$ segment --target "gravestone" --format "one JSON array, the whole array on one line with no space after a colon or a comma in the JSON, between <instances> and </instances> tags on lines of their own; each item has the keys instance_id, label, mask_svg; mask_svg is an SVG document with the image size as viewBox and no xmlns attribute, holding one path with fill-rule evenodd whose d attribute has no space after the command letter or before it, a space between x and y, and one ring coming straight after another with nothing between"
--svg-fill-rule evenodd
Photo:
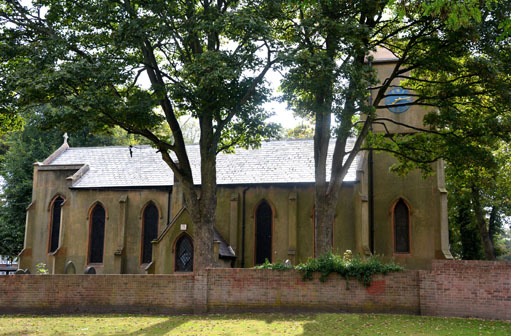
<instances>
[{"instance_id":1,"label":"gravestone","mask_svg":"<svg viewBox=\"0 0 511 336\"><path fill-rule=\"evenodd\" d=\"M84 274L96 274L96 271L94 267L90 266L85 270Z\"/></svg>"},{"instance_id":2,"label":"gravestone","mask_svg":"<svg viewBox=\"0 0 511 336\"><path fill-rule=\"evenodd\" d=\"M65 274L76 274L76 269L74 263L72 261L68 261L65 266L64 273Z\"/></svg>"}]
</instances>

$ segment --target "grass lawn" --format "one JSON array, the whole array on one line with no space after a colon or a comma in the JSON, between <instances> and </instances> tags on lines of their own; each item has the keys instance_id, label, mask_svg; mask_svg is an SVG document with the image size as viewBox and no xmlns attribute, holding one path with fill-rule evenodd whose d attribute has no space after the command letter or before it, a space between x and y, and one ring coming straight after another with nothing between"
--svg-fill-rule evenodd
<instances>
[{"instance_id":1,"label":"grass lawn","mask_svg":"<svg viewBox=\"0 0 511 336\"><path fill-rule=\"evenodd\" d=\"M151 316L121 315L47 316L0 316L0 335L315 335L471 335L511 335L511 322L506 322L471 319L443 318L397 315L304 313L291 314L269 313L267 314L205 315Z\"/></svg>"}]
</instances>

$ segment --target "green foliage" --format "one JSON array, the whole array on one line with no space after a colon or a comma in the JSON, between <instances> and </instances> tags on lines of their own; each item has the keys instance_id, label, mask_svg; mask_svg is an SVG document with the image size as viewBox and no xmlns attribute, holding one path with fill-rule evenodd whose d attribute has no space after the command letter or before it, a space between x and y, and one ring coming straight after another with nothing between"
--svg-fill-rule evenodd
<instances>
[{"instance_id":1,"label":"green foliage","mask_svg":"<svg viewBox=\"0 0 511 336\"><path fill-rule=\"evenodd\" d=\"M511 15L511 1L472 1L456 2L439 0L420 3L429 18L426 26L437 31L433 39L417 40L411 46L408 39L395 38L393 44L398 46L396 55L404 61L401 67L410 69L409 74L403 74L400 85L413 91L415 103L430 109L424 120L426 127L419 129L410 128L411 134L389 135L367 135L368 147L394 153L398 161L391 169L402 175L419 167L427 177L433 170L431 163L442 157L447 164L446 177L449 194L449 218L452 250L456 257L467 259L494 259L502 249L499 244L502 234L502 222L510 213L511 180L509 174L509 145L511 141L511 107L509 103L511 95L511 40L507 29ZM405 6L406 10L401 15L410 15L410 8ZM406 49L406 58L402 53Z\"/></svg>"},{"instance_id":2,"label":"green foliage","mask_svg":"<svg viewBox=\"0 0 511 336\"><path fill-rule=\"evenodd\" d=\"M481 242L471 207L469 199L462 192L450 189L452 191L448 194L449 214L449 228L450 250L453 256L458 259L473 260L484 259L484 254L482 249Z\"/></svg>"},{"instance_id":3,"label":"green foliage","mask_svg":"<svg viewBox=\"0 0 511 336\"><path fill-rule=\"evenodd\" d=\"M0 2L0 57L2 68L0 98L0 106L14 114L28 107L40 104L50 104L58 109L46 114L44 120L48 125L64 125L67 131L78 130L85 122L95 130L117 125L132 132L146 136L155 144L162 140L172 143L172 137L179 136L180 128L173 120L184 115L210 122L207 126L219 133L209 139L214 147L226 148L238 144L242 146L257 145L263 137L277 133L274 125L268 125L263 121L270 115L258 106L267 99L268 93L259 73L271 60L259 56L257 50L277 43L270 40L271 5L262 1L240 2L207 2L186 1L170 3L166 1L133 1L121 3L102 0L76 6L69 2L51 1L36 1L32 7L25 7L18 1ZM159 133L156 138L151 136L161 130L161 121L167 121L171 128L166 135ZM149 78L150 86L141 80L144 76ZM44 14L40 15L39 7L44 7ZM250 126L248 134L242 124Z\"/></svg>"},{"instance_id":4,"label":"green foliage","mask_svg":"<svg viewBox=\"0 0 511 336\"><path fill-rule=\"evenodd\" d=\"M503 229L503 233L498 241L499 247L500 245L501 254L498 258L499 260L506 261L511 261L511 229L509 219L508 217L507 227Z\"/></svg>"},{"instance_id":5,"label":"green foliage","mask_svg":"<svg viewBox=\"0 0 511 336\"><path fill-rule=\"evenodd\" d=\"M398 159L392 170L402 176L419 167L426 176L432 175L434 162L443 157L452 164L462 161L485 165L491 160L491 152L486 145L508 140L511 129L510 105L511 79L510 75L511 53L509 33L511 6L510 1L480 0L455 1L445 0L416 1L288 1L284 7L290 29L281 35L287 49L284 65L288 67L281 87L284 100L301 116L315 118L316 201L325 204L337 204L335 189L342 185L343 162L349 163L360 148L347 149L345 145L348 136L358 136L360 140L366 140L361 149L374 149L391 153ZM398 82L413 93L409 104L431 109L425 120L426 127L406 124L406 118L383 118L374 112L387 108L385 101L389 91ZM390 51L396 59L395 69L388 69L389 78L378 84L371 64L373 51ZM326 155L331 134L337 136L330 178L326 176ZM333 220L322 213L317 213L317 240L328 236L323 224ZM387 130L384 134L371 134L372 129L382 130L383 123L389 125L396 124L405 129L396 135ZM332 248L328 242L321 241L316 247ZM338 125L331 125L334 117ZM373 88L369 97L368 87Z\"/></svg>"},{"instance_id":6,"label":"green foliage","mask_svg":"<svg viewBox=\"0 0 511 336\"><path fill-rule=\"evenodd\" d=\"M267 269L278 270L280 271L293 269L295 268L291 265L287 265L281 261L277 261L276 263L270 263L268 259L265 259L265 261L263 264L255 266L254 269Z\"/></svg>"},{"instance_id":7,"label":"green foliage","mask_svg":"<svg viewBox=\"0 0 511 336\"><path fill-rule=\"evenodd\" d=\"M284 132L283 137L287 139L312 139L314 136L314 126L310 124L306 123L302 123L291 129L284 129Z\"/></svg>"},{"instance_id":8,"label":"green foliage","mask_svg":"<svg viewBox=\"0 0 511 336\"><path fill-rule=\"evenodd\" d=\"M282 271L285 270L295 269L301 272L304 280L311 280L314 272L321 272L320 281L324 282L330 273L337 273L347 280L356 279L365 286L370 286L373 276L377 274L387 274L391 272L395 272L404 271L403 267L393 262L385 263L377 256L372 256L368 258L362 258L358 256L353 256L351 251L347 250L342 256L331 253L327 253L317 258L309 258L306 263L299 264L294 267L281 262L271 263L266 259L264 263L253 268L258 269L270 269Z\"/></svg>"},{"instance_id":9,"label":"green foliage","mask_svg":"<svg viewBox=\"0 0 511 336\"><path fill-rule=\"evenodd\" d=\"M46 275L49 274L49 269L48 271L47 266L46 264L41 262L41 263L36 264L36 274L42 275Z\"/></svg>"},{"instance_id":10,"label":"green foliage","mask_svg":"<svg viewBox=\"0 0 511 336\"><path fill-rule=\"evenodd\" d=\"M492 259L506 253L504 224L511 214L511 186L510 171L511 163L508 144L500 141L486 144L479 142L480 152L485 152L487 160L473 161L469 155L465 160L454 160L448 162L446 171L447 179L447 188L449 192L449 214L451 249L456 257L464 259ZM482 238L481 227L483 227L493 248L492 256L485 251Z\"/></svg>"},{"instance_id":11,"label":"green foliage","mask_svg":"<svg viewBox=\"0 0 511 336\"><path fill-rule=\"evenodd\" d=\"M321 272L320 281L326 281L327 276L331 273L338 273L347 280L356 279L365 286L370 286L373 275L380 274L387 274L391 272L395 272L404 271L403 267L393 262L387 263L382 262L380 258L375 255L365 259L360 257L352 257L351 254L344 254L343 256L327 253L315 259L310 258L306 263L295 266L302 274L304 279L312 279L313 272Z\"/></svg>"},{"instance_id":12,"label":"green foliage","mask_svg":"<svg viewBox=\"0 0 511 336\"><path fill-rule=\"evenodd\" d=\"M45 112L43 120L47 127L58 126L69 132L77 131L87 124L95 132L118 126L130 133L144 136L156 147L176 177L183 183L185 199L197 229L211 234L216 203L216 153L231 151L234 146L248 147L259 145L262 139L276 136L279 131L277 125L264 121L271 115L260 107L269 97L263 78L275 62L278 42L273 37L271 22L275 20L275 6L269 1L168 1L164 0L144 1L117 1L103 0L82 2L78 5L72 1L46 0L33 1L32 6L24 6L24 1L0 1L0 109L16 114L30 108L47 104L55 110ZM185 145L186 140L179 120L183 115L197 120L200 128L201 185L197 186ZM210 252L197 254L196 265L212 265L212 244L199 242L195 247L208 248ZM213 238L202 236L209 242Z\"/></svg>"}]
</instances>

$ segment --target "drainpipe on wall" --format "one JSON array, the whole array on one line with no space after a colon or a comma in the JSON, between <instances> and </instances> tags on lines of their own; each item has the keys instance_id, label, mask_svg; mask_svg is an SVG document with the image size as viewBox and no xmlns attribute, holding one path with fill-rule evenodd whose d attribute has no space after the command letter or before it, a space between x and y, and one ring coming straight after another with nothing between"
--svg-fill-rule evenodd
<instances>
[{"instance_id":1,"label":"drainpipe on wall","mask_svg":"<svg viewBox=\"0 0 511 336\"><path fill-rule=\"evenodd\" d=\"M249 188L250 187L245 187L242 192L242 237L241 258L241 268L245 268L245 238L246 222L246 218L245 220L246 215L245 202L246 192Z\"/></svg>"},{"instance_id":2,"label":"drainpipe on wall","mask_svg":"<svg viewBox=\"0 0 511 336\"><path fill-rule=\"evenodd\" d=\"M172 187L170 187L168 191L168 195L167 216L167 227L170 224L171 220L170 216L171 212L171 197Z\"/></svg>"},{"instance_id":3,"label":"drainpipe on wall","mask_svg":"<svg viewBox=\"0 0 511 336\"><path fill-rule=\"evenodd\" d=\"M370 250L373 256L375 252L374 247L374 178L373 174L374 168L373 153L373 149L369 150L368 167L368 199L369 215L368 213L369 221L369 240Z\"/></svg>"},{"instance_id":4,"label":"drainpipe on wall","mask_svg":"<svg viewBox=\"0 0 511 336\"><path fill-rule=\"evenodd\" d=\"M369 215L368 213L369 225L369 240L370 250L373 256L375 252L374 245L374 166L373 151L374 150L370 149L368 155L368 207ZM369 105L371 106L373 103L373 97L372 90L370 90L369 99ZM369 61L369 66L372 67L372 63L373 62ZM372 132L372 123L370 126L370 132Z\"/></svg>"}]
</instances>

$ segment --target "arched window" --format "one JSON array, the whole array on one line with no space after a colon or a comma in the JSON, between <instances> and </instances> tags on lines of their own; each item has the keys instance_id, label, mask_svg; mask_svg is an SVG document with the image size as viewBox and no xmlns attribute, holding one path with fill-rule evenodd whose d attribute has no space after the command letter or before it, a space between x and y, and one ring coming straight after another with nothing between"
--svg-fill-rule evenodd
<instances>
[{"instance_id":1,"label":"arched window","mask_svg":"<svg viewBox=\"0 0 511 336\"><path fill-rule=\"evenodd\" d=\"M193 272L193 243L191 238L187 234L183 234L176 243L175 252L175 272Z\"/></svg>"},{"instance_id":2,"label":"arched window","mask_svg":"<svg viewBox=\"0 0 511 336\"><path fill-rule=\"evenodd\" d=\"M143 213L142 232L142 263L150 263L152 260L152 241L157 238L159 212L157 207L153 202L149 202L145 208Z\"/></svg>"},{"instance_id":3,"label":"arched window","mask_svg":"<svg viewBox=\"0 0 511 336\"><path fill-rule=\"evenodd\" d=\"M271 207L267 201L263 200L257 208L256 213L256 243L255 264L260 264L264 263L267 258L269 262L272 262L272 234L273 216L273 212Z\"/></svg>"},{"instance_id":4,"label":"arched window","mask_svg":"<svg viewBox=\"0 0 511 336\"><path fill-rule=\"evenodd\" d=\"M409 209L407 205L401 198L395 205L393 210L394 240L394 253L410 253L410 224Z\"/></svg>"},{"instance_id":5,"label":"arched window","mask_svg":"<svg viewBox=\"0 0 511 336\"><path fill-rule=\"evenodd\" d=\"M91 212L90 219L89 247L88 256L88 263L103 263L104 242L105 234L105 229L106 213L104 207L100 203L96 204Z\"/></svg>"},{"instance_id":6,"label":"arched window","mask_svg":"<svg viewBox=\"0 0 511 336\"><path fill-rule=\"evenodd\" d=\"M61 219L62 205L64 201L63 197L57 196L52 203L51 208L51 218L49 238L50 239L48 252L51 253L55 252L59 246L59 241L61 225Z\"/></svg>"}]
</instances>

